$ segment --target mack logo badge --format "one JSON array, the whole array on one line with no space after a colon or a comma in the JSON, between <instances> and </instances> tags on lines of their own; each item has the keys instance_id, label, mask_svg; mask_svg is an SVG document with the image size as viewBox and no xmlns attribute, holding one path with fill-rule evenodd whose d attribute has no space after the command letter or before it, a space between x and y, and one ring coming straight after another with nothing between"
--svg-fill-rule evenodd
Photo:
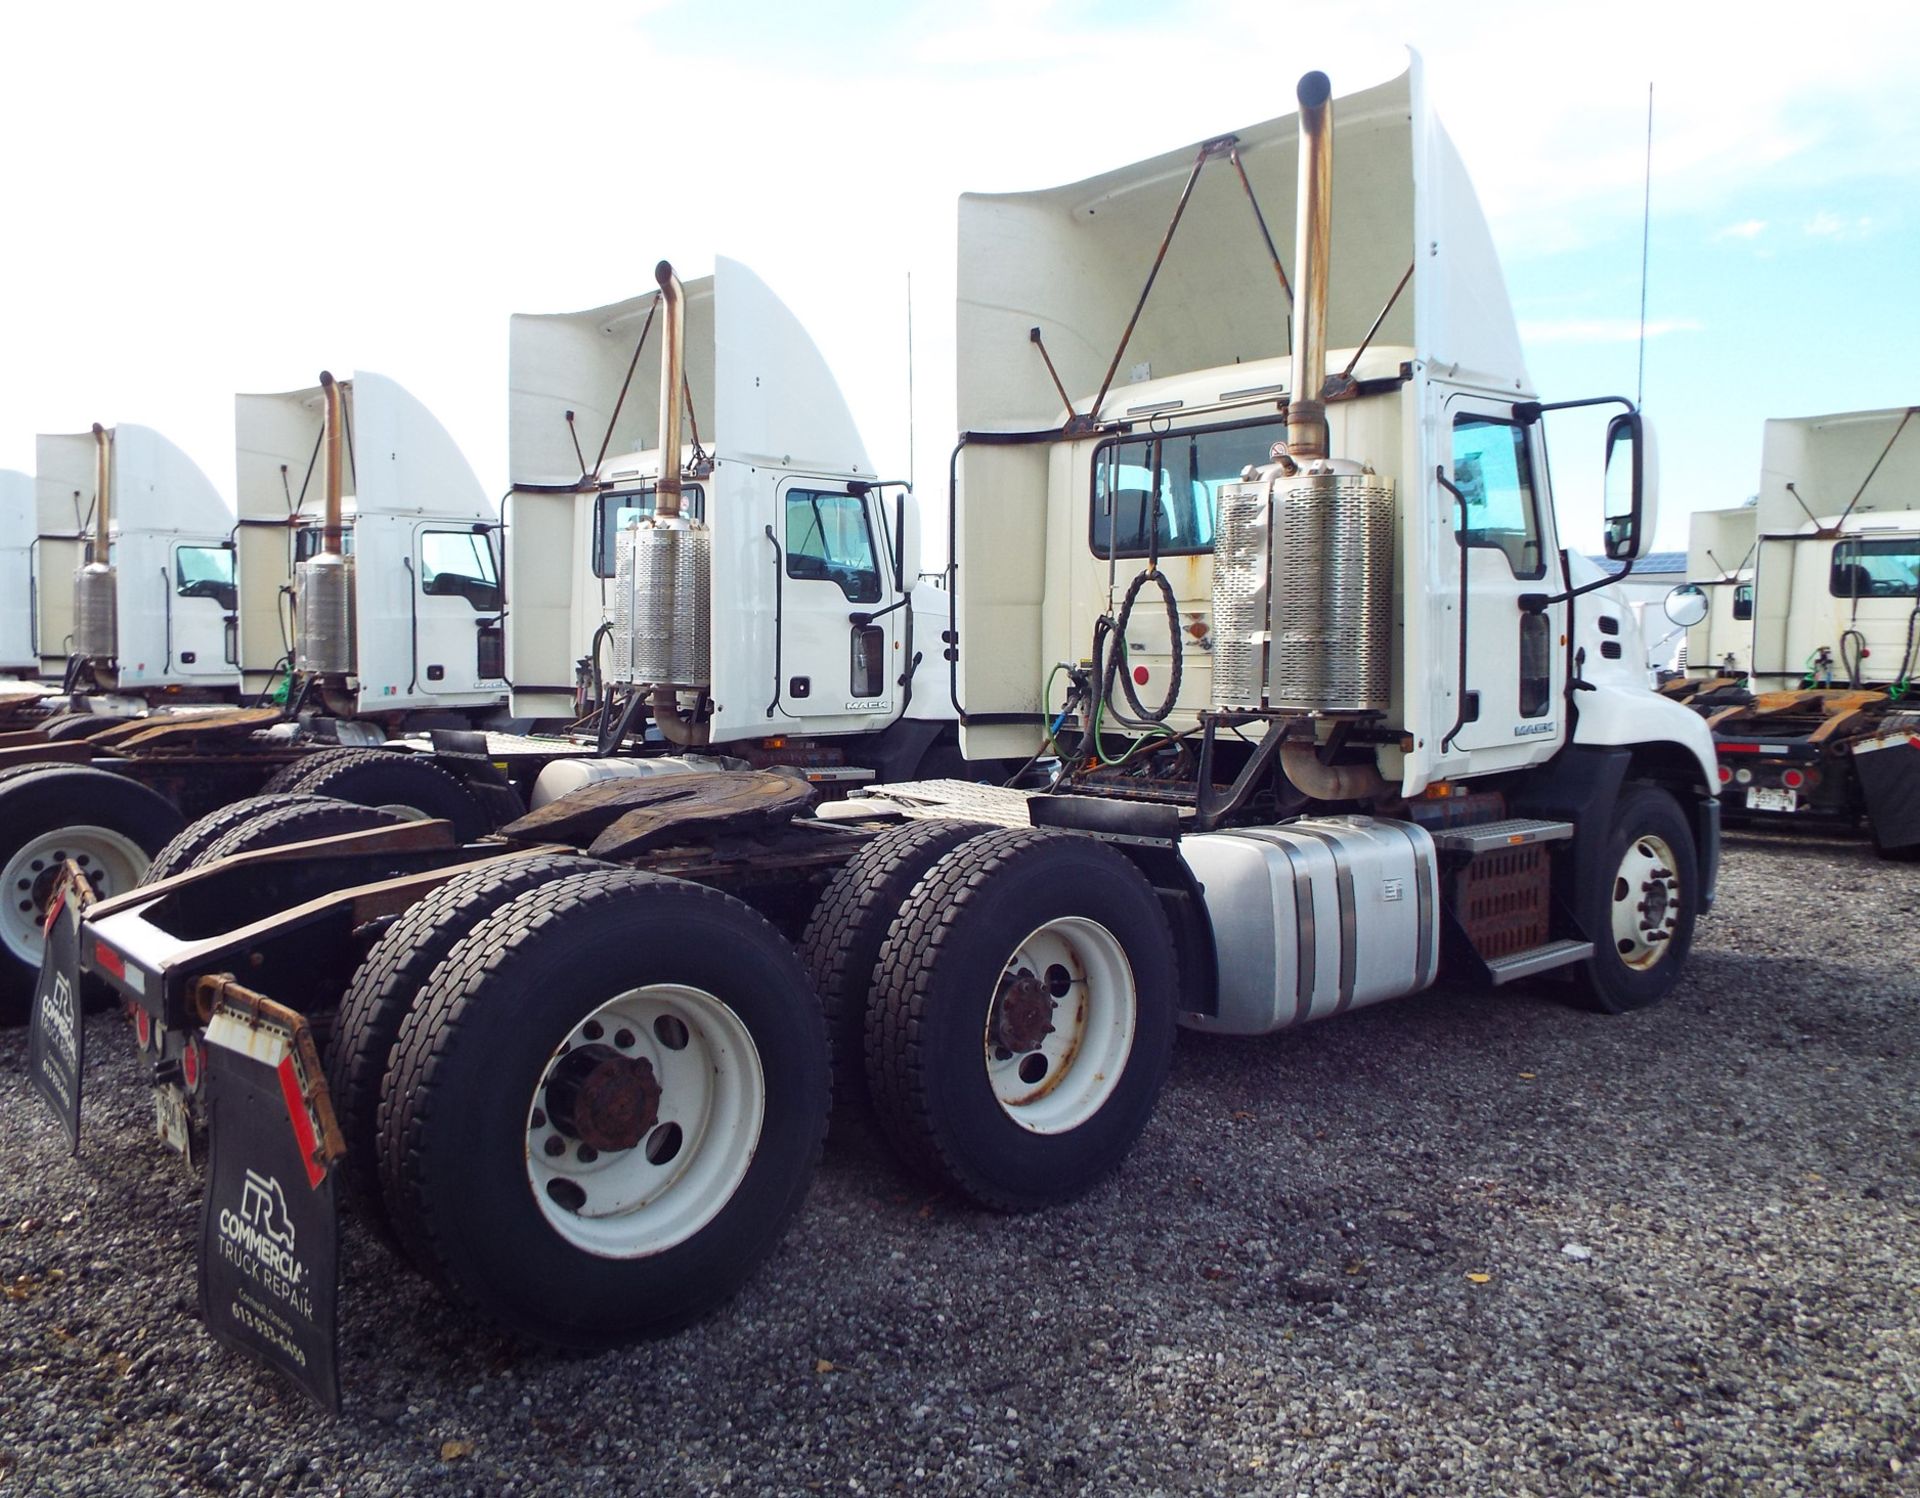
<instances>
[{"instance_id":1,"label":"mack logo badge","mask_svg":"<svg viewBox=\"0 0 1920 1498\"><path fill-rule=\"evenodd\" d=\"M1550 735L1554 733L1557 725L1552 720L1538 723L1528 723L1516 725L1514 729L1514 737L1520 737Z\"/></svg>"}]
</instances>

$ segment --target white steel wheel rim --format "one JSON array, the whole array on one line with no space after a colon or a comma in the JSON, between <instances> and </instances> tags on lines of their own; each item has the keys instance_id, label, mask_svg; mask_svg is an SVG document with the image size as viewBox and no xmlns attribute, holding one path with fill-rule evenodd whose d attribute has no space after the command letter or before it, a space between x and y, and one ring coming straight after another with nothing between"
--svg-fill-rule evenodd
<instances>
[{"instance_id":1,"label":"white steel wheel rim","mask_svg":"<svg viewBox=\"0 0 1920 1498\"><path fill-rule=\"evenodd\" d=\"M765 1117L765 1081L759 1053L745 1024L722 1000L704 990L674 985L652 985L624 992L583 1018L548 1058L527 1112L526 1168L534 1198L547 1223L568 1243L596 1256L627 1259L657 1254L688 1240L709 1224L733 1198L755 1155ZM649 1065L660 1089L656 1118L632 1148L600 1152L562 1130L548 1113L550 1086L566 1057L591 1045Z\"/></svg>"},{"instance_id":2,"label":"white steel wheel rim","mask_svg":"<svg viewBox=\"0 0 1920 1498\"><path fill-rule=\"evenodd\" d=\"M62 860L71 859L87 874L96 894L104 898L133 888L144 875L151 859L143 848L120 831L93 825L79 825L55 829L26 843L10 856L0 877L0 889L5 892L4 918L0 920L0 936L11 955L34 967L40 962L46 906L54 877Z\"/></svg>"},{"instance_id":3,"label":"white steel wheel rim","mask_svg":"<svg viewBox=\"0 0 1920 1498\"><path fill-rule=\"evenodd\" d=\"M1112 1097L1130 1054L1136 1027L1136 989L1130 963L1118 938L1101 923L1081 917L1060 917L1037 928L1019 943L1004 965L989 1011L983 1037L984 1063L994 1098L1007 1117L1029 1132L1045 1135L1065 1134L1094 1118ZM1052 1001L1048 1032L1033 1045L1010 1044L1001 1010L1014 984L1024 977L1038 981Z\"/></svg>"},{"instance_id":4,"label":"white steel wheel rim","mask_svg":"<svg viewBox=\"0 0 1920 1498\"><path fill-rule=\"evenodd\" d=\"M1665 959L1681 913L1678 862L1670 846L1658 836L1643 835L1629 842L1612 885L1611 929L1616 953L1626 967L1639 971L1649 970Z\"/></svg>"}]
</instances>

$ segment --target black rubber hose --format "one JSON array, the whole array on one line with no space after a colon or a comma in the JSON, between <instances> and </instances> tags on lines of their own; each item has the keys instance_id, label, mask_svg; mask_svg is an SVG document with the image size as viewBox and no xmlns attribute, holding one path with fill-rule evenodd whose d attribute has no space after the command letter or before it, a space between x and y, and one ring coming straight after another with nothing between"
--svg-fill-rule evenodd
<instances>
[{"instance_id":1,"label":"black rubber hose","mask_svg":"<svg viewBox=\"0 0 1920 1498\"><path fill-rule=\"evenodd\" d=\"M1130 706L1144 720L1157 723L1165 720L1175 707L1182 684L1183 670L1183 647L1176 598L1165 573L1155 570L1137 575L1126 594L1116 628L1123 690ZM1168 686L1162 703L1151 711L1143 705L1137 693L1131 670L1127 668L1125 631L1141 588L1149 578L1157 585L1163 597L1168 623L1171 662Z\"/></svg>"}]
</instances>

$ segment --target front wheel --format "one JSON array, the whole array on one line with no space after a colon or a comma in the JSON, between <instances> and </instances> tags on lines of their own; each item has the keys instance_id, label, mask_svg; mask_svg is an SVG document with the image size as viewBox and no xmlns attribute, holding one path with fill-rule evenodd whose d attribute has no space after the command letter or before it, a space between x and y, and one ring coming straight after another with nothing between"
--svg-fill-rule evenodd
<instances>
[{"instance_id":1,"label":"front wheel","mask_svg":"<svg viewBox=\"0 0 1920 1498\"><path fill-rule=\"evenodd\" d=\"M1154 889L1125 855L1088 837L1022 828L985 833L963 843L933 865L901 909L879 957L866 1037L869 1085L884 1131L911 1165L982 1205L1011 1212L1035 1209L1078 1196L1117 1165L1144 1129L1170 1067L1178 977L1172 932Z\"/></svg>"},{"instance_id":2,"label":"front wheel","mask_svg":"<svg viewBox=\"0 0 1920 1498\"><path fill-rule=\"evenodd\" d=\"M1692 942L1699 905L1698 860L1691 827L1671 794L1651 785L1627 787L1617 805L1614 824L1602 857L1603 878L1598 880L1587 901L1586 924L1596 952L1580 969L1584 989L1596 1009L1617 1015L1662 1001L1678 981Z\"/></svg>"},{"instance_id":3,"label":"front wheel","mask_svg":"<svg viewBox=\"0 0 1920 1498\"><path fill-rule=\"evenodd\" d=\"M413 1259L461 1302L514 1332L550 1345L595 1350L685 1325L728 1297L771 1252L806 1194L827 1124L828 1068L824 1022L803 968L777 930L740 901L714 890L637 871L568 874L520 894L453 944L402 1023L383 1084L378 1120L381 1184L393 1227Z\"/></svg>"}]
</instances>

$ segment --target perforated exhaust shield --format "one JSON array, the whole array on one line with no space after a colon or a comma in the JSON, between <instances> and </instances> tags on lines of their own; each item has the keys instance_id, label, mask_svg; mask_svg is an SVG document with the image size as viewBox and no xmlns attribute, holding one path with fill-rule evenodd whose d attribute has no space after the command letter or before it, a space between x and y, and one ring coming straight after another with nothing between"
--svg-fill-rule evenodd
<instances>
[{"instance_id":1,"label":"perforated exhaust shield","mask_svg":"<svg viewBox=\"0 0 1920 1498\"><path fill-rule=\"evenodd\" d=\"M710 532L702 525L651 524L632 527L619 537L615 611L614 674L622 683L696 687L708 685L710 674L709 624Z\"/></svg>"},{"instance_id":2,"label":"perforated exhaust shield","mask_svg":"<svg viewBox=\"0 0 1920 1498\"><path fill-rule=\"evenodd\" d=\"M1392 482L1371 473L1334 473L1315 468L1277 484L1274 493L1275 562L1270 704L1277 709L1330 712L1386 711L1390 703L1393 608L1394 508Z\"/></svg>"},{"instance_id":3,"label":"perforated exhaust shield","mask_svg":"<svg viewBox=\"0 0 1920 1498\"><path fill-rule=\"evenodd\" d=\"M1221 487L1218 497L1212 596L1214 650L1212 658L1213 705L1220 708L1260 708L1266 696L1271 524L1266 480L1250 480Z\"/></svg>"}]
</instances>

